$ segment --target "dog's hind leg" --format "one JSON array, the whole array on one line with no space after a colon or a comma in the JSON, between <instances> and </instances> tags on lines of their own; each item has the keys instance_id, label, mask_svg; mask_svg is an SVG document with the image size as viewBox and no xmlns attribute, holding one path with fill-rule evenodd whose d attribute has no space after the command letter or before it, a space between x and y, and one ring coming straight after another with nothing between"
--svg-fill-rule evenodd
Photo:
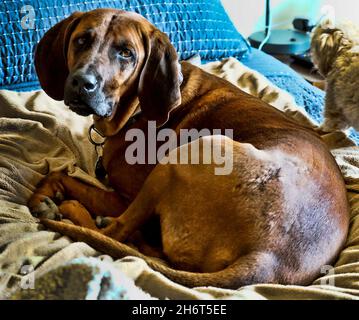
<instances>
[{"instance_id":1,"label":"dog's hind leg","mask_svg":"<svg viewBox=\"0 0 359 320\"><path fill-rule=\"evenodd\" d=\"M62 214L63 218L69 219L70 220L77 225L89 228L89 229L98 230L98 229L95 223L90 214L84 206L76 200L69 200L62 202L60 206L59 207L59 212Z\"/></svg>"},{"instance_id":2,"label":"dog's hind leg","mask_svg":"<svg viewBox=\"0 0 359 320\"><path fill-rule=\"evenodd\" d=\"M120 216L112 221L110 225L101 231L101 233L114 239L121 242L125 242L129 237L149 220L156 212L156 207L158 199L160 199L159 194L163 194L163 189L166 184L162 181L166 179L166 175L161 173L164 166L158 165L154 171L158 174L152 174L148 177L139 193L133 202L129 206L125 212ZM158 179L160 176L162 179Z\"/></svg>"}]
</instances>

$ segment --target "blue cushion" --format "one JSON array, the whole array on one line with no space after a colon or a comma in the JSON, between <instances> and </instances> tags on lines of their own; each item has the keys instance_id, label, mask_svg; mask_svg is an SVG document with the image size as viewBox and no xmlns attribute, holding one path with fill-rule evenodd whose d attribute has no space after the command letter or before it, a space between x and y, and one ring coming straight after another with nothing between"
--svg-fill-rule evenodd
<instances>
[{"instance_id":1,"label":"blue cushion","mask_svg":"<svg viewBox=\"0 0 359 320\"><path fill-rule=\"evenodd\" d=\"M322 109L323 111L325 93L321 90L313 86L295 71L285 64L265 53L256 49L253 49L251 54L245 57L240 61L250 68L259 72L265 76L276 85L280 88L285 90L291 94L295 99L297 104L305 108L306 111L318 122L322 122Z\"/></svg>"},{"instance_id":2,"label":"blue cushion","mask_svg":"<svg viewBox=\"0 0 359 320\"><path fill-rule=\"evenodd\" d=\"M325 92L313 86L292 69L278 60L256 49L252 49L251 54L243 58L241 62L253 69L256 70L264 75L271 81L280 88L285 90L294 96L297 104L305 108L309 115L319 123L323 123L323 111L325 96ZM349 132L349 137L354 140L357 145L359 145L359 133L352 128Z\"/></svg>"},{"instance_id":3,"label":"blue cushion","mask_svg":"<svg viewBox=\"0 0 359 320\"><path fill-rule=\"evenodd\" d=\"M220 0L111 0L105 1L85 0L21 0L17 1L9 0L3 0L0 4L0 26L1 30L0 39L0 89L28 90L38 88L38 85L33 63L33 55L35 46L46 30L75 11L86 11L101 7L110 7L138 12L155 24L158 28L167 33L182 59L187 58L198 52L203 60L214 60L231 56L240 58L250 50L247 42L236 30L221 4ZM20 12L25 5L33 7L35 16L34 29L23 29L21 21L31 27L30 21L24 21L24 17L28 12Z\"/></svg>"}]
</instances>

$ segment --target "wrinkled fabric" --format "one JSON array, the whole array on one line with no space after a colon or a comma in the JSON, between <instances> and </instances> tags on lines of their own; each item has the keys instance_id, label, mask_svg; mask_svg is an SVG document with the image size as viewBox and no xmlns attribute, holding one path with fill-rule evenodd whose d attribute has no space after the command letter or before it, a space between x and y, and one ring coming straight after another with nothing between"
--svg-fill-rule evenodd
<instances>
[{"instance_id":1,"label":"wrinkled fabric","mask_svg":"<svg viewBox=\"0 0 359 320\"><path fill-rule=\"evenodd\" d=\"M322 277L318 279L308 286L292 286L265 284L252 285L234 290L206 287L190 289L169 280L161 274L153 270L140 258L126 257L114 261L111 257L104 255L82 242L73 242L68 238L54 232L45 230L31 214L26 206L26 202L38 181L49 172L60 168L67 169L69 174L105 189L94 177L95 152L86 137L86 131L91 122L90 118L79 117L70 111L61 103L48 98L42 91L29 93L16 93L8 91L0 91L0 180L2 184L0 188L0 294L2 298L27 299L100 299L101 297L119 299L126 297L144 299L333 299L359 299L359 149L342 133L336 132L322 137L331 148L345 178L351 207L350 229L347 241L334 266L324 266ZM264 99L271 99L271 104L283 111L294 120L307 125L315 126L315 120L308 118L307 112L302 108L297 106L292 96L275 86L262 75L249 69L237 60L232 58L202 66L205 70L242 85L242 89L258 94ZM22 284L26 283L27 277L35 277L34 289L19 289ZM25 266L31 266L34 270L24 276ZM103 287L103 277L110 284L107 292ZM258 85L255 92L251 82L254 77ZM112 272L107 273L108 267L108 263ZM60 281L64 277L70 281Z\"/></svg>"}]
</instances>

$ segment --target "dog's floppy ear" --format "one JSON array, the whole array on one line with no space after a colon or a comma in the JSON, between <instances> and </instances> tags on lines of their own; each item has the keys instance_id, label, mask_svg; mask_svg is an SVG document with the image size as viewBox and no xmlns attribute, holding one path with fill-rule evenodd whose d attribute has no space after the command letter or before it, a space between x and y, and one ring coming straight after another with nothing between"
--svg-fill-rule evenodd
<instances>
[{"instance_id":1,"label":"dog's floppy ear","mask_svg":"<svg viewBox=\"0 0 359 320\"><path fill-rule=\"evenodd\" d=\"M146 60L140 76L138 91L138 96L142 112L148 120L153 120L157 122L157 126L161 126L168 120L169 112L181 103L181 99L180 86L182 82L182 76L177 54L175 49L172 45L167 35L156 29L147 39Z\"/></svg>"},{"instance_id":2,"label":"dog's floppy ear","mask_svg":"<svg viewBox=\"0 0 359 320\"><path fill-rule=\"evenodd\" d=\"M69 72L67 64L67 53L69 42L71 35L78 23L83 13L79 12L75 12L70 16L57 24L47 31L38 44L35 53L35 67L42 88L50 97L56 100L63 100L64 96L64 85Z\"/></svg>"}]
</instances>

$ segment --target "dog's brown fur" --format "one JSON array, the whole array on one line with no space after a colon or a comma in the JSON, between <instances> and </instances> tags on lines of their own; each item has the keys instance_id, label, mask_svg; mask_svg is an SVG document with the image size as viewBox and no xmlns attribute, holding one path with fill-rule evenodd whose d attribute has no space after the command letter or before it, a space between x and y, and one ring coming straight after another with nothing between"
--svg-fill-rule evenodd
<instances>
[{"instance_id":1,"label":"dog's brown fur","mask_svg":"<svg viewBox=\"0 0 359 320\"><path fill-rule=\"evenodd\" d=\"M71 41L90 23L101 44L118 32L136 47L138 59L134 67L115 74L108 69L110 85L104 89L118 102L110 118L95 117L95 126L107 136L104 152L104 162L113 192L106 192L85 184L62 173L52 173L41 183L28 203L33 210L47 197L54 199L58 193L64 194L68 200L62 203L59 208L66 217L87 228L47 220L43 221L45 225L77 240L85 241L97 249L117 257L131 255L143 257L152 267L172 279L187 286L212 286L234 288L255 283L308 284L318 276L323 265L332 263L343 246L348 230L348 205L345 186L339 169L327 148L316 133L293 122L281 112L258 99L246 94L230 83L185 62L181 63L183 78L182 85L176 54L167 37L139 15L114 10L97 10L84 14L76 14L51 29L40 42L36 57L37 69L42 86L53 98L62 99L65 79L80 64L87 64L96 59L99 73L106 73L106 57L96 57L96 50L91 48L84 52L74 50ZM234 129L234 140L215 135L201 138L201 144L208 139L221 148L228 144L233 148L233 171L230 175L216 176L213 172L213 165L178 165L172 164L142 165L129 165L125 159L125 151L130 143L125 141L125 132L131 128L142 128L146 134L148 119L159 121L164 127L178 131L182 128ZM137 232L156 216L160 218L160 250L147 242L142 245ZM97 215L117 217L110 226L102 230L97 229L91 218ZM145 254L166 258L170 267L142 254L120 242L135 242ZM123 127L137 108L138 99L143 113L133 125ZM115 17L120 17L113 29L109 29L109 23ZM59 72L61 81L56 81L53 67ZM41 64L45 56L50 58L50 63ZM158 63L164 72L155 74ZM65 47L66 60L62 54Z\"/></svg>"}]
</instances>

